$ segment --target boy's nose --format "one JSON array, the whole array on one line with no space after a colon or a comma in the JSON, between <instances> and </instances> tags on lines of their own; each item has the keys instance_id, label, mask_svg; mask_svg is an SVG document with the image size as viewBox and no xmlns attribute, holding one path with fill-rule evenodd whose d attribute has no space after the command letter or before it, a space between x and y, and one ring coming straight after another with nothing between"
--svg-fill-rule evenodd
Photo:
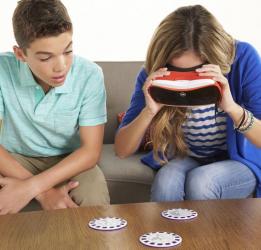
<instances>
[{"instance_id":1,"label":"boy's nose","mask_svg":"<svg viewBox=\"0 0 261 250\"><path fill-rule=\"evenodd\" d=\"M63 58L59 58L61 59L58 59L56 63L54 68L54 72L61 72L65 70L66 66L66 62Z\"/></svg>"}]
</instances>

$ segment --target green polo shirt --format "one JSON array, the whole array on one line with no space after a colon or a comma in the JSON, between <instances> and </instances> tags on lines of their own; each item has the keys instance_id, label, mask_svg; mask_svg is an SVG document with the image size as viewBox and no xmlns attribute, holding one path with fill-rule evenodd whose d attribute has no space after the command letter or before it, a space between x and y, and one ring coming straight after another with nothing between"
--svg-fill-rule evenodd
<instances>
[{"instance_id":1,"label":"green polo shirt","mask_svg":"<svg viewBox=\"0 0 261 250\"><path fill-rule=\"evenodd\" d=\"M2 126L0 140L1 145L8 151L34 157L40 156L45 157L59 155L72 152L80 146L79 126L93 126L106 123L106 97L103 74L101 68L94 63L80 57L74 56L73 63L68 74L65 82L62 86L51 89L46 95L40 86L35 80L28 65L16 59L13 53L0 53L0 118L2 121Z\"/></svg>"}]
</instances>

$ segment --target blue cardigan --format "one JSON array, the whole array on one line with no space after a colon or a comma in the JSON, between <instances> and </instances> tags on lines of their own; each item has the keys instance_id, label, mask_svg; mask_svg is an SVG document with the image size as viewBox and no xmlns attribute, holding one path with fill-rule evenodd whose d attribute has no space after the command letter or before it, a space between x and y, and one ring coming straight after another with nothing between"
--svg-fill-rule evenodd
<instances>
[{"instance_id":1,"label":"blue cardigan","mask_svg":"<svg viewBox=\"0 0 261 250\"><path fill-rule=\"evenodd\" d=\"M253 113L257 119L261 119L261 58L255 49L248 43L238 41L236 44L236 55L230 71L226 76L230 85L231 92L235 102ZM254 172L257 179L256 196L261 198L261 149L252 144L246 137L234 130L232 118L228 117L227 120L227 140L228 152L230 159L232 159L241 162L250 168ZM137 77L135 90L132 96L131 103L121 124L120 123L120 128L128 124L137 117L145 106L145 100L142 88L147 76L145 69L142 69ZM152 151L141 158L142 162L154 169L157 169L161 166L154 160Z\"/></svg>"}]
</instances>

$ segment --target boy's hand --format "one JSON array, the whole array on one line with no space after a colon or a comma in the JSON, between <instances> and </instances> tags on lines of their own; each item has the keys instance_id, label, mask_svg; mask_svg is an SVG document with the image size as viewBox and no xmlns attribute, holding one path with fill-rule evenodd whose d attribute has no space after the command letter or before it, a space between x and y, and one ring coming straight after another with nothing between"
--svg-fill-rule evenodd
<instances>
[{"instance_id":1,"label":"boy's hand","mask_svg":"<svg viewBox=\"0 0 261 250\"><path fill-rule=\"evenodd\" d=\"M33 199L35 195L33 190L34 190L33 186L30 185L30 181L24 180L14 179L16 178L3 177L5 178L0 178L0 187L1 185L0 194L0 215L17 213L18 212L23 208Z\"/></svg>"},{"instance_id":2,"label":"boy's hand","mask_svg":"<svg viewBox=\"0 0 261 250\"><path fill-rule=\"evenodd\" d=\"M73 201L69 195L69 193L72 189L76 188L79 184L79 183L74 181L70 181L70 182L58 188L53 188L35 197L41 205L44 210L50 210L68 208L78 207L78 205Z\"/></svg>"}]
</instances>

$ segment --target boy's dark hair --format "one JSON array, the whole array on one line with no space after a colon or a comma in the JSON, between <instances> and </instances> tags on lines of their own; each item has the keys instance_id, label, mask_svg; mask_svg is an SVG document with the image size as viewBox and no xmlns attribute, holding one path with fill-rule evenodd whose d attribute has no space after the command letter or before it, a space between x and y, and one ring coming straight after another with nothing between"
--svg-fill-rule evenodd
<instances>
[{"instance_id":1,"label":"boy's dark hair","mask_svg":"<svg viewBox=\"0 0 261 250\"><path fill-rule=\"evenodd\" d=\"M12 18L14 34L17 44L21 48L25 51L35 39L45 37L56 36L67 31L72 31L72 24L66 8L60 0L20 0L17 5Z\"/></svg>"}]
</instances>

